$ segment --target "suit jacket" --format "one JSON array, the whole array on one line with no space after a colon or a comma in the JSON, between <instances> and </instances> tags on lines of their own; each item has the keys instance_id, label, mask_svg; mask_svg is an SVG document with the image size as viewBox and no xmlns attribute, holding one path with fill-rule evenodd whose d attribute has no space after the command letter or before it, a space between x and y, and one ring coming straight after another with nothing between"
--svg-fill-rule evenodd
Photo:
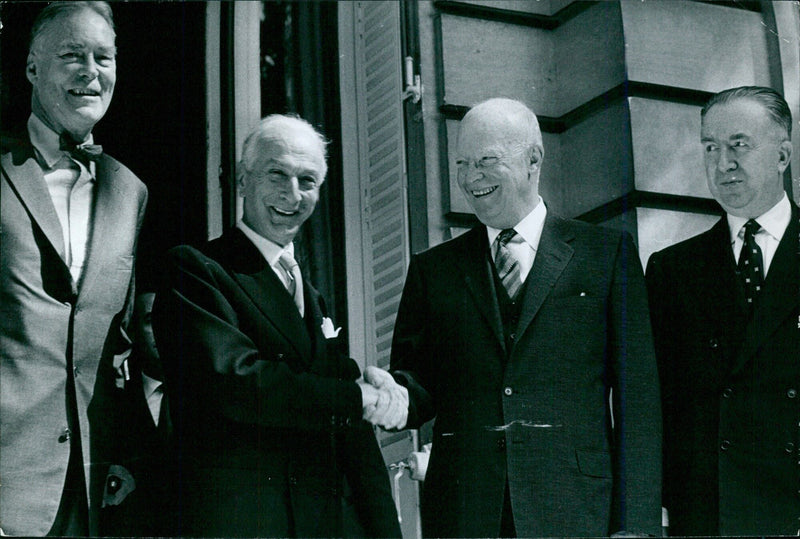
<instances>
[{"instance_id":1,"label":"suit jacket","mask_svg":"<svg viewBox=\"0 0 800 539\"><path fill-rule=\"evenodd\" d=\"M93 217L87 256L80 284L75 283L64 260L64 244L60 224L32 146L28 140L3 144L0 189L2 232L0 239L0 466L0 527L10 535L43 535L50 529L60 503L70 450L65 399L69 356L74 369L80 436L90 508L90 532L97 533L97 517L109 458L113 457L114 405L117 383L122 384L121 365L131 348L124 331L132 305L134 253L147 199L147 189L127 168L105 154L97 162Z\"/></svg>"},{"instance_id":2,"label":"suit jacket","mask_svg":"<svg viewBox=\"0 0 800 539\"><path fill-rule=\"evenodd\" d=\"M130 380L124 391L123 399L126 416L124 421L125 432L121 433L120 442L126 449L116 463L122 465L133 477L136 487L119 505L104 507L103 512L101 535L118 536L166 536L171 534L174 517L174 506L175 464L172 460L172 439L169 424L156 426L147 403L144 392L140 361L136 360L137 353L134 348L130 363ZM162 397L162 406L166 406L167 396Z\"/></svg>"},{"instance_id":3,"label":"suit jacket","mask_svg":"<svg viewBox=\"0 0 800 539\"><path fill-rule=\"evenodd\" d=\"M184 245L170 251L166 287L156 298L153 312L154 332L164 365L179 461L177 533L189 535L249 536L341 536L345 530L343 505L352 505L367 536L400 536L400 532L392 500L387 473L372 428L362 420L361 393L354 381L360 374L356 362L335 352L334 344L320 333L325 308L319 293L304 280L305 319L301 318L291 296L256 248L237 228L198 250Z\"/></svg>"},{"instance_id":4,"label":"suit jacket","mask_svg":"<svg viewBox=\"0 0 800 539\"><path fill-rule=\"evenodd\" d=\"M517 536L598 536L620 531L660 534L660 417L657 374L652 347L643 276L635 247L624 234L548 215L534 263L523 289L521 313L507 350L496 294L485 226L480 225L460 237L412 257L396 323L392 352L392 372L410 390L409 426L414 427L435 416L433 444L422 500L423 533L427 536L498 536L505 488L507 481Z\"/></svg>"},{"instance_id":5,"label":"suit jacket","mask_svg":"<svg viewBox=\"0 0 800 539\"><path fill-rule=\"evenodd\" d=\"M744 310L744 290L736 275L727 222L723 217L711 230L652 255L647 272L653 326L662 387L664 418L664 500L670 516L670 534L680 535L796 534L800 524L800 477L799 469L800 381L800 328L798 324L798 297L800 293L800 259L798 254L799 212L793 204L791 221L775 254L750 322Z\"/></svg>"}]
</instances>

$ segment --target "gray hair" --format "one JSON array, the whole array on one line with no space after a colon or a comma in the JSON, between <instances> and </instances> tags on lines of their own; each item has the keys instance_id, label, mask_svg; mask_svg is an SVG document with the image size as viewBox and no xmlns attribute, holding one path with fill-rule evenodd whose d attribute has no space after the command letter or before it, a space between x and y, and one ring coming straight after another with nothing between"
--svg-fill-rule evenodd
<instances>
[{"instance_id":1,"label":"gray hair","mask_svg":"<svg viewBox=\"0 0 800 539\"><path fill-rule=\"evenodd\" d=\"M36 41L50 23L56 19L65 16L85 10L89 10L94 12L101 16L108 24L113 32L115 28L112 11L110 5L104 1L54 1L45 7L37 16L32 26L29 44L29 51L33 51L34 46Z\"/></svg>"},{"instance_id":2,"label":"gray hair","mask_svg":"<svg viewBox=\"0 0 800 539\"><path fill-rule=\"evenodd\" d=\"M714 95L706 102L701 111L701 118L704 118L706 114L714 105L725 104L738 99L751 99L761 104L767 111L769 116L778 127L785 131L787 138L791 138L792 122L791 111L785 99L776 91L768 87L754 86L743 86L725 90Z\"/></svg>"},{"instance_id":3,"label":"gray hair","mask_svg":"<svg viewBox=\"0 0 800 539\"><path fill-rule=\"evenodd\" d=\"M274 114L263 118L245 139L242 150L242 158L240 162L240 172L249 171L257 159L263 145L271 143L281 143L287 141L289 134L296 134L308 136L310 140L315 141L323 158L322 178L327 174L327 146L328 140L307 121L294 114Z\"/></svg>"}]
</instances>

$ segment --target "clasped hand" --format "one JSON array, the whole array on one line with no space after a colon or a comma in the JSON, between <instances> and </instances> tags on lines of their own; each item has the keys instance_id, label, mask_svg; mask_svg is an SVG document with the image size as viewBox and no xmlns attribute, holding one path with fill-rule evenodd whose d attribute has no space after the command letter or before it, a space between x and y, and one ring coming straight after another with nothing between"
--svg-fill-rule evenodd
<instances>
[{"instance_id":1,"label":"clasped hand","mask_svg":"<svg viewBox=\"0 0 800 539\"><path fill-rule=\"evenodd\" d=\"M393 429L404 429L408 416L408 405L409 401L407 388L397 384L392 375L384 370L374 366L368 366L364 372L364 381L358 381L362 394L363 418L373 424L388 430Z\"/></svg>"}]
</instances>

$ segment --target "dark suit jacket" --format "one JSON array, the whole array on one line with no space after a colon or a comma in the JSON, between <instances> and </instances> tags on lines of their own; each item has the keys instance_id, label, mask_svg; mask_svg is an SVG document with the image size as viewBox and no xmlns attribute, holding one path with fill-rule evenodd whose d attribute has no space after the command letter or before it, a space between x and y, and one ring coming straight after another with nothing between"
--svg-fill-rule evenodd
<instances>
[{"instance_id":1,"label":"dark suit jacket","mask_svg":"<svg viewBox=\"0 0 800 539\"><path fill-rule=\"evenodd\" d=\"M400 536L397 518L391 498L388 476L371 427L362 420L361 395L354 381L360 374L355 361L336 353L320 331L325 308L319 294L304 280L306 318L302 320L289 294L253 244L237 229L198 250L184 245L169 252L166 289L157 295L153 312L153 327L164 364L179 460L177 533L192 535L337 536L344 534L343 503L352 502L367 535Z\"/></svg>"},{"instance_id":2,"label":"dark suit jacket","mask_svg":"<svg viewBox=\"0 0 800 539\"><path fill-rule=\"evenodd\" d=\"M664 415L664 501L669 511L671 535L796 534L800 524L800 477L799 469L800 381L800 329L798 325L798 297L800 293L800 270L798 209L793 205L791 222L775 254L751 322L744 311L743 289L735 274L735 265L726 218L721 219L711 230L655 254L649 260L647 274L654 333L661 378Z\"/></svg>"},{"instance_id":3,"label":"dark suit jacket","mask_svg":"<svg viewBox=\"0 0 800 539\"><path fill-rule=\"evenodd\" d=\"M125 413L124 423L125 431L120 436L120 442L124 449L116 463L123 466L134 479L136 487L119 505L107 506L103 509L101 534L111 536L167 536L173 533L174 507L175 463L171 460L172 454L170 424L156 426L148 406L144 392L140 362L136 360L136 349L129 360L131 379L126 386L122 400ZM163 397L162 406L166 403L167 397Z\"/></svg>"},{"instance_id":4,"label":"dark suit jacket","mask_svg":"<svg viewBox=\"0 0 800 539\"><path fill-rule=\"evenodd\" d=\"M67 423L65 391L67 380L67 357L71 355L75 374L81 442L90 502L90 532L97 533L97 519L109 458L113 458L115 382L122 383L120 366L130 350L130 341L124 333L132 304L132 272L136 242L147 199L146 187L124 166L104 154L97 163L93 221L81 286L74 282L64 259L64 244L60 224L32 146L27 141L3 143L0 188L2 232L0 239L0 485L0 525L7 534L43 535L51 528L60 501L71 447L64 433Z\"/></svg>"},{"instance_id":5,"label":"dark suit jacket","mask_svg":"<svg viewBox=\"0 0 800 539\"><path fill-rule=\"evenodd\" d=\"M547 215L536 259L523 289L522 310L511 349L506 351L485 227L479 225L466 234L412 258L398 314L392 350L392 372L409 390L411 428L436 416L431 456L422 501L423 532L427 536L498 536L504 490L507 480L517 536L600 536L623 529L642 533L660 534L660 427L658 384L641 266L633 242L621 233Z\"/></svg>"}]
</instances>

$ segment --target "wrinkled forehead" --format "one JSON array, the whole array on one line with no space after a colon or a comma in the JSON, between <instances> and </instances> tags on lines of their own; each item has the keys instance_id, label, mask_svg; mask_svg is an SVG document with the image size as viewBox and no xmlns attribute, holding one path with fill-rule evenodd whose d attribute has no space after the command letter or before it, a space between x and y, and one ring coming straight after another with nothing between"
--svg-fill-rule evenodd
<instances>
[{"instance_id":1,"label":"wrinkled forehead","mask_svg":"<svg viewBox=\"0 0 800 539\"><path fill-rule=\"evenodd\" d=\"M258 141L257 156L253 168L258 169L273 165L278 165L306 172L312 172L321 178L324 177L326 169L323 150L318 141L306 136L292 136L263 140Z\"/></svg>"},{"instance_id":2,"label":"wrinkled forehead","mask_svg":"<svg viewBox=\"0 0 800 539\"><path fill-rule=\"evenodd\" d=\"M482 156L488 154L503 153L524 145L528 137L518 124L505 118L486 115L476 116L465 118L459 130L457 148L457 153L462 156Z\"/></svg>"}]
</instances>

